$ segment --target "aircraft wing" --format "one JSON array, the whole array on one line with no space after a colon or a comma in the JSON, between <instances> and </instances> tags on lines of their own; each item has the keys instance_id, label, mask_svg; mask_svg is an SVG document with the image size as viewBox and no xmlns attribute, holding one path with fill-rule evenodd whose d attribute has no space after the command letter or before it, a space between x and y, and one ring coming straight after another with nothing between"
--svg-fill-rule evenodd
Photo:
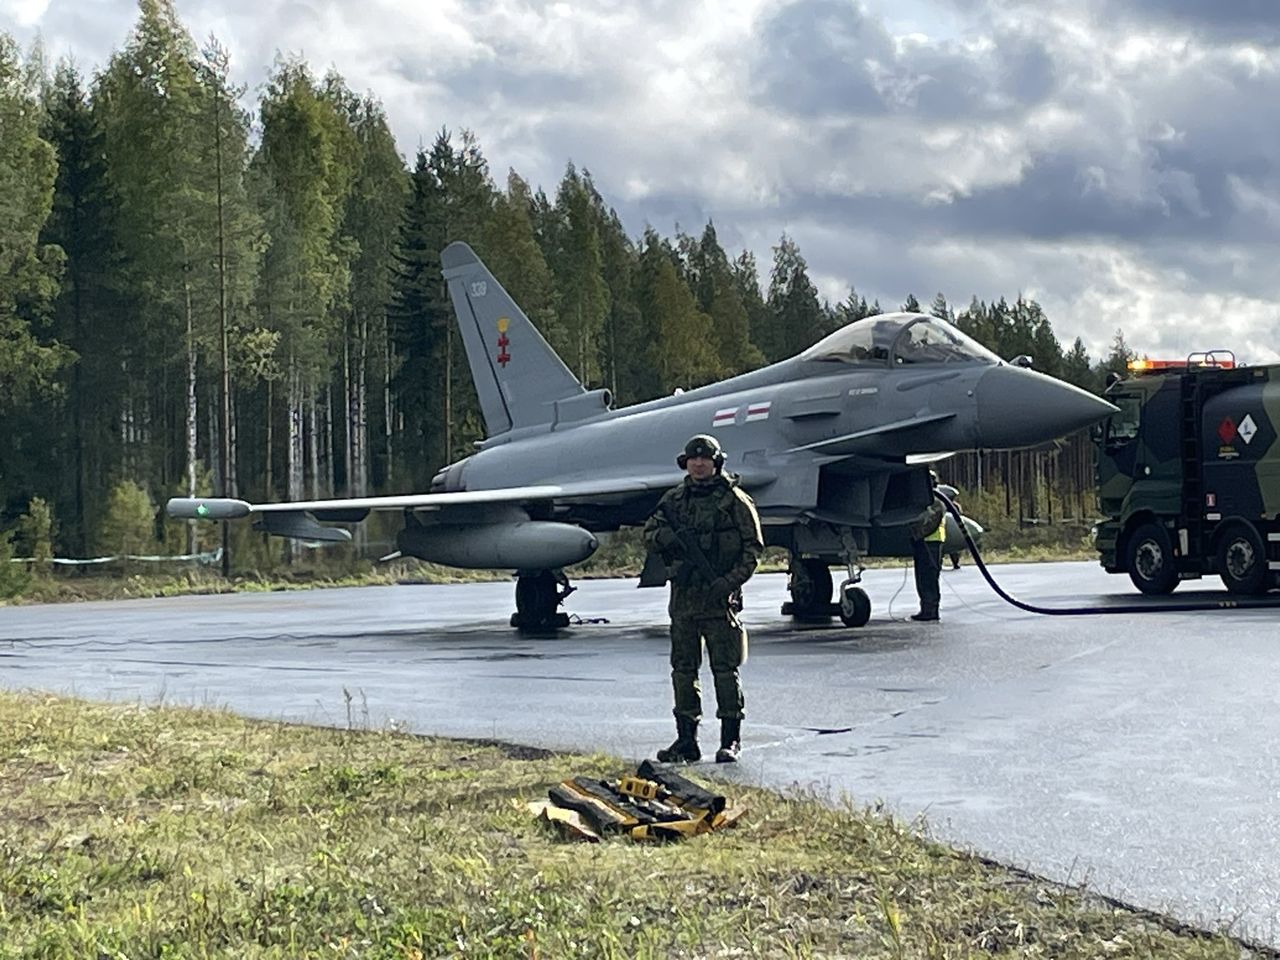
<instances>
[{"instance_id":1,"label":"aircraft wing","mask_svg":"<svg viewBox=\"0 0 1280 960\"><path fill-rule=\"evenodd\" d=\"M394 510L445 511L455 507L556 501L570 503L601 500L614 501L665 490L679 482L681 474L673 472L645 477L603 477L584 480L508 487L480 490L255 504L232 498L171 498L165 512L173 519L232 520L254 515L308 517L316 520L353 523L361 521L372 511ZM773 481L773 473L761 471L741 476L742 485L749 489Z\"/></svg>"}]
</instances>

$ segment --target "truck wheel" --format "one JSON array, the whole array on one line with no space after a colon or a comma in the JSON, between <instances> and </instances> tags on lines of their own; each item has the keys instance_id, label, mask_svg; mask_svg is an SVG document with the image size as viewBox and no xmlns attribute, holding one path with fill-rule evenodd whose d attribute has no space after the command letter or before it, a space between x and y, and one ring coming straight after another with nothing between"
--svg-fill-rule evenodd
<instances>
[{"instance_id":1,"label":"truck wheel","mask_svg":"<svg viewBox=\"0 0 1280 960\"><path fill-rule=\"evenodd\" d=\"M1220 537L1216 558L1218 571L1225 586L1231 593L1251 595L1265 592L1269 573L1264 545L1261 537L1252 524L1246 521L1232 522Z\"/></svg>"},{"instance_id":2,"label":"truck wheel","mask_svg":"<svg viewBox=\"0 0 1280 960\"><path fill-rule=\"evenodd\" d=\"M1170 539L1164 527L1156 523L1146 523L1139 527L1129 538L1127 549L1127 568L1132 582L1142 593L1150 595L1162 595L1170 593L1177 585L1179 581Z\"/></svg>"}]
</instances>

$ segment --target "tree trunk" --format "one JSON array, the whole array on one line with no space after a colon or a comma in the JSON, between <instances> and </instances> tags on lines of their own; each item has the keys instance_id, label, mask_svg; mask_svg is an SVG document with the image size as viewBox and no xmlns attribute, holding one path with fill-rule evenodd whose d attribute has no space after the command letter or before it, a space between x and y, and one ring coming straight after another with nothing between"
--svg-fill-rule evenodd
<instances>
[{"instance_id":1,"label":"tree trunk","mask_svg":"<svg viewBox=\"0 0 1280 960\"><path fill-rule=\"evenodd\" d=\"M453 341L452 324L447 328L446 339L446 374L444 406L445 420L445 440L444 463L451 462L453 449L452 436L453 419L452 406L453 358ZM441 464L428 464L429 469L437 467Z\"/></svg>"},{"instance_id":2,"label":"tree trunk","mask_svg":"<svg viewBox=\"0 0 1280 960\"><path fill-rule=\"evenodd\" d=\"M323 486L324 496L329 497L334 496L336 489L336 462L333 439L334 430L333 390L331 381L326 383L325 392L325 401L322 413L322 429L323 433L322 452L324 463L324 481Z\"/></svg>"},{"instance_id":3,"label":"tree trunk","mask_svg":"<svg viewBox=\"0 0 1280 960\"><path fill-rule=\"evenodd\" d=\"M235 497L236 491L233 450L226 282L227 265L225 242L224 192L222 160L221 102L223 89L217 84L214 99L215 170L218 261L217 259L221 376L221 435L217 444L211 439L211 446L220 450L221 474L217 490L225 497ZM221 525L222 575L228 578L231 568L229 525L224 521Z\"/></svg>"},{"instance_id":4,"label":"tree trunk","mask_svg":"<svg viewBox=\"0 0 1280 960\"><path fill-rule=\"evenodd\" d=\"M391 488L394 475L394 463L393 446L394 430L393 417L394 411L391 386L391 353L390 336L384 339L383 390L384 426L386 457L386 466L385 483Z\"/></svg>"},{"instance_id":5,"label":"tree trunk","mask_svg":"<svg viewBox=\"0 0 1280 960\"><path fill-rule=\"evenodd\" d=\"M344 406L344 468L345 490L348 496L354 495L353 472L352 428L354 416L352 408L352 382L350 364L350 337L348 333L343 342L343 364L342 375Z\"/></svg>"},{"instance_id":6,"label":"tree trunk","mask_svg":"<svg viewBox=\"0 0 1280 960\"><path fill-rule=\"evenodd\" d=\"M273 381L269 379L266 382L265 426L266 453L264 474L265 478L264 500L269 501L273 499L274 486L273 481L273 422L272 417L273 395Z\"/></svg>"},{"instance_id":7,"label":"tree trunk","mask_svg":"<svg viewBox=\"0 0 1280 960\"><path fill-rule=\"evenodd\" d=\"M288 414L287 499L296 501L304 498L304 441L300 378L293 355L289 359L288 374L287 402ZM286 561L292 563L296 555L294 541L286 539Z\"/></svg>"},{"instance_id":8,"label":"tree trunk","mask_svg":"<svg viewBox=\"0 0 1280 960\"><path fill-rule=\"evenodd\" d=\"M367 384L366 378L367 360L367 344L368 324L364 319L358 317L356 331L357 336L356 351L354 394L355 407L352 442L354 447L352 459L353 463L355 496L368 496L368 459L367 455L368 441Z\"/></svg>"},{"instance_id":9,"label":"tree trunk","mask_svg":"<svg viewBox=\"0 0 1280 960\"><path fill-rule=\"evenodd\" d=\"M187 492L189 497L196 496L197 476L197 395L196 388L197 354L193 328L193 309L190 282L184 279L184 288L186 315L187 367L186 403ZM191 554L195 553L196 539L195 521L187 521L187 553Z\"/></svg>"}]
</instances>

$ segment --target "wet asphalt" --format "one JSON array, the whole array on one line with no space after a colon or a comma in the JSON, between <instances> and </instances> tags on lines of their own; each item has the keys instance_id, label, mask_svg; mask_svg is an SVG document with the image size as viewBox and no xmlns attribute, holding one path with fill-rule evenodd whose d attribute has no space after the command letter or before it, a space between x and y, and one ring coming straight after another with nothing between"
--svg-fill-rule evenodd
<instances>
[{"instance_id":1,"label":"wet asphalt","mask_svg":"<svg viewBox=\"0 0 1280 960\"><path fill-rule=\"evenodd\" d=\"M913 625L914 591L907 569L869 571L864 580L873 601L872 622L861 630L832 625L797 630L778 610L786 595L783 575L759 575L745 592L752 651L743 672L747 703L742 763L703 768L729 778L864 805L882 803L899 817L919 821L939 839L1050 878L1072 883L1203 926L1280 947L1280 609L1056 618L1025 613L1001 602L970 565L943 574L943 623ZM425 734L489 738L556 749L599 750L638 760L672 739L664 590L636 590L635 581L583 581L565 609L586 621L552 638L525 638L509 629L512 584L422 585L7 608L0 611L0 684L10 689L45 690L96 699L225 707L250 716L340 726L395 726ZM1021 599L1059 606L1132 602L1139 597L1124 578L1108 576L1091 562L993 567L1003 586ZM1174 599L1223 599L1215 581L1182 584ZM701 730L704 753L715 750L713 719ZM707 715L715 713L710 675L703 667Z\"/></svg>"}]
</instances>

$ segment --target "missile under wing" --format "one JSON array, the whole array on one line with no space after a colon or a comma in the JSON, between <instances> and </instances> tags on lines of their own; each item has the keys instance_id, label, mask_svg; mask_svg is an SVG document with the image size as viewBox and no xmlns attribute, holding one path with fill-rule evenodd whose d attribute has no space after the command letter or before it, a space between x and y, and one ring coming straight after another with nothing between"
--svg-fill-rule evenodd
<instances>
[{"instance_id":1,"label":"missile under wing","mask_svg":"<svg viewBox=\"0 0 1280 960\"><path fill-rule=\"evenodd\" d=\"M214 498L175 498L167 506L171 517L198 519L254 518L255 526L272 534L306 540L350 539L347 527L376 510L401 512L405 523L396 540L400 554L460 567L512 569L517 575L515 626L540 630L564 620L557 608L570 589L562 569L593 554L600 534L643 523L664 491L683 477L673 459L693 433L713 433L726 449L727 465L757 502L767 543L791 553L791 610L798 616L831 609L833 564L850 571L841 593L841 616L850 624L866 623L871 603L856 584L864 556L910 554L907 526L930 500L926 463L962 450L1017 448L1042 443L1099 420L1115 408L1091 394L1029 369L1008 364L943 320L915 313L887 314L849 324L795 357L714 384L617 409L608 390L587 390L573 375L468 245L454 242L442 252L442 264L487 432L474 454L439 470L426 493L262 504Z\"/></svg>"}]
</instances>

